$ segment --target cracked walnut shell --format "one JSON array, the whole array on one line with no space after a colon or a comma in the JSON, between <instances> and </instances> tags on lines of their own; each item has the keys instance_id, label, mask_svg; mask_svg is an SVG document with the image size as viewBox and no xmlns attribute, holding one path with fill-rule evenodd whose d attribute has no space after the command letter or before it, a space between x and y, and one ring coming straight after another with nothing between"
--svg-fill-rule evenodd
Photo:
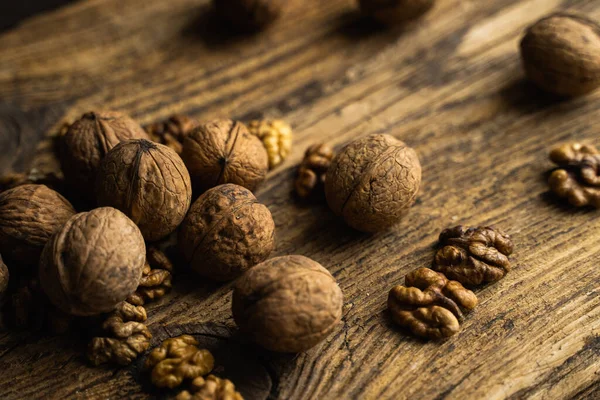
<instances>
[{"instance_id":1,"label":"cracked walnut shell","mask_svg":"<svg viewBox=\"0 0 600 400\"><path fill-rule=\"evenodd\" d=\"M185 216L190 206L192 193L190 176L183 162L176 152L166 146L142 139L121 142L107 154L101 166L98 176L96 190L99 205L115 207L123 212L137 224L146 240L153 241L161 239L175 231Z\"/></svg>"},{"instance_id":2,"label":"cracked walnut shell","mask_svg":"<svg viewBox=\"0 0 600 400\"><path fill-rule=\"evenodd\" d=\"M504 277L511 267L508 257L513 251L513 244L509 236L500 230L489 227L466 228L462 226L458 226L443 231L440 235L439 239L441 247L436 254L433 265L433 269L442 273L449 278L469 286L498 281Z\"/></svg>"},{"instance_id":3,"label":"cracked walnut shell","mask_svg":"<svg viewBox=\"0 0 600 400\"><path fill-rule=\"evenodd\" d=\"M42 254L39 271L41 286L53 304L70 315L86 316L99 314L111 311L135 291L141 278L145 259L145 243L137 226L121 212L113 208L105 207L74 215L47 244Z\"/></svg>"},{"instance_id":4,"label":"cracked walnut shell","mask_svg":"<svg viewBox=\"0 0 600 400\"><path fill-rule=\"evenodd\" d=\"M72 182L74 186L81 189L85 188L92 194L97 171L103 158L114 146L123 141L131 139L148 139L148 136L139 124L121 112L104 111L102 112L87 112L81 118L70 125L65 134L60 137L61 147L61 153L60 158L62 169L68 181Z\"/></svg>"},{"instance_id":5,"label":"cracked walnut shell","mask_svg":"<svg viewBox=\"0 0 600 400\"><path fill-rule=\"evenodd\" d=\"M342 318L343 295L333 276L318 263L306 257L295 255L272 258L258 265L248 271L237 281L233 292L232 309L234 320L241 330L249 335L256 343L269 350L281 352L301 352L309 349L325 339L335 328Z\"/></svg>"},{"instance_id":6,"label":"cracked walnut shell","mask_svg":"<svg viewBox=\"0 0 600 400\"><path fill-rule=\"evenodd\" d=\"M391 25L402 23L411 20L420 16L432 8L436 0L359 0L360 7L363 14L370 16L384 24Z\"/></svg>"},{"instance_id":7,"label":"cracked walnut shell","mask_svg":"<svg viewBox=\"0 0 600 400\"><path fill-rule=\"evenodd\" d=\"M375 134L361 138L350 143L334 158L328 171L325 186L327 202L336 215L341 216L349 226L360 231L373 233L387 229L399 222L404 213L415 201L421 182L421 166L416 152L403 142L385 134Z\"/></svg>"},{"instance_id":8,"label":"cracked walnut shell","mask_svg":"<svg viewBox=\"0 0 600 400\"><path fill-rule=\"evenodd\" d=\"M179 231L179 244L186 259L190 264L192 269L203 276L220 281L232 280L250 268L266 259L274 249L274 235L275 225L269 209L257 201L256 197L247 189L233 184L226 184L210 189L197 199L191 208Z\"/></svg>"},{"instance_id":9,"label":"cracked walnut shell","mask_svg":"<svg viewBox=\"0 0 600 400\"><path fill-rule=\"evenodd\" d=\"M145 369L152 369L151 374L152 383L156 386L162 388L168 388L172 389L180 385L185 379L192 380L196 378L207 374L211 372L214 366L214 359L211 353L207 350L197 348L198 342L191 335L183 335L178 337L167 339L158 347L152 350L145 363Z\"/></svg>"},{"instance_id":10,"label":"cracked walnut shell","mask_svg":"<svg viewBox=\"0 0 600 400\"><path fill-rule=\"evenodd\" d=\"M268 155L260 139L249 133L245 125L239 122L230 120L216 120L196 127L185 139L182 157L191 175L194 188L202 192L221 184L233 183L254 191L265 178L268 170Z\"/></svg>"},{"instance_id":11,"label":"cracked walnut shell","mask_svg":"<svg viewBox=\"0 0 600 400\"><path fill-rule=\"evenodd\" d=\"M292 146L292 129L290 125L281 120L255 120L248 123L248 129L250 133L258 137L262 142L267 152L269 161L269 168L273 169L284 161L290 153Z\"/></svg>"},{"instance_id":12,"label":"cracked walnut shell","mask_svg":"<svg viewBox=\"0 0 600 400\"><path fill-rule=\"evenodd\" d=\"M127 302L121 302L112 314L106 319L102 326L107 336L103 337L94 337L89 345L87 354L88 358L93 365L98 365L109 362L113 362L120 365L128 365L149 347L152 336L148 328L144 323L147 318L146 310L140 306L135 306Z\"/></svg>"},{"instance_id":13,"label":"cracked walnut shell","mask_svg":"<svg viewBox=\"0 0 600 400\"><path fill-rule=\"evenodd\" d=\"M579 207L590 205L600 209L600 155L597 149L593 146L574 143L572 144L566 144L556 147L550 154L550 159L559 166L550 176L549 183L551 189L558 197L565 198L574 206Z\"/></svg>"},{"instance_id":14,"label":"cracked walnut shell","mask_svg":"<svg viewBox=\"0 0 600 400\"><path fill-rule=\"evenodd\" d=\"M304 158L299 167L295 183L295 192L302 198L316 197L317 195L324 196L324 186L328 169L334 156L334 151L328 144L316 144L311 146L306 150Z\"/></svg>"},{"instance_id":15,"label":"cracked walnut shell","mask_svg":"<svg viewBox=\"0 0 600 400\"><path fill-rule=\"evenodd\" d=\"M594 21L582 16L564 13L555 13L538 21L528 29L520 45L523 64L527 75L531 81L544 90L558 95L569 96L576 96L588 93L600 86L600 26Z\"/></svg>"},{"instance_id":16,"label":"cracked walnut shell","mask_svg":"<svg viewBox=\"0 0 600 400\"><path fill-rule=\"evenodd\" d=\"M458 282L449 280L442 274L426 268L420 268L405 276L405 286L398 285L391 289L388 299L388 305L392 318L398 325L410 329L415 335L432 339L439 339L449 337L457 333L460 329L460 324L463 319L463 311L470 311L477 305L478 301L474 293L464 287Z\"/></svg>"},{"instance_id":17,"label":"cracked walnut shell","mask_svg":"<svg viewBox=\"0 0 600 400\"><path fill-rule=\"evenodd\" d=\"M212 375L208 375L206 378L200 377L193 379L191 386L192 386L191 391L182 391L176 398L176 400L244 400L240 393L235 390L235 386L229 379L222 379Z\"/></svg>"},{"instance_id":18,"label":"cracked walnut shell","mask_svg":"<svg viewBox=\"0 0 600 400\"><path fill-rule=\"evenodd\" d=\"M60 194L44 185L26 184L0 193L0 251L8 260L23 264L36 265L39 261L40 256L45 245L53 234L59 230L69 218L76 214L73 206Z\"/></svg>"}]
</instances>

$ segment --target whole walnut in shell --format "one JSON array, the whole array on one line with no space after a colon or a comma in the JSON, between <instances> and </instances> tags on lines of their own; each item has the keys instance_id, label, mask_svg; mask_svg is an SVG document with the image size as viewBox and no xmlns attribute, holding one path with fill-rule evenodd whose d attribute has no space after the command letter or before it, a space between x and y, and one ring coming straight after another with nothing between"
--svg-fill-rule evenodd
<instances>
[{"instance_id":1,"label":"whole walnut in shell","mask_svg":"<svg viewBox=\"0 0 600 400\"><path fill-rule=\"evenodd\" d=\"M65 134L61 138L61 154L60 159L63 171L67 179L76 187L88 190L91 194L97 171L104 156L115 146L122 141L132 139L141 138L148 139L148 135L139 124L123 113L111 111L85 113L81 118L70 125Z\"/></svg>"},{"instance_id":2,"label":"whole walnut in shell","mask_svg":"<svg viewBox=\"0 0 600 400\"><path fill-rule=\"evenodd\" d=\"M363 14L370 16L379 21L385 24L392 25L405 22L420 16L429 10L434 4L436 0L358 0Z\"/></svg>"},{"instance_id":3,"label":"whole walnut in shell","mask_svg":"<svg viewBox=\"0 0 600 400\"><path fill-rule=\"evenodd\" d=\"M341 320L343 301L343 295L333 276L318 263L304 256L292 255L270 259L249 270L238 280L233 291L232 308L234 320L243 332L247 333L256 343L269 350L281 352L301 352L313 347L327 337Z\"/></svg>"},{"instance_id":4,"label":"whole walnut in shell","mask_svg":"<svg viewBox=\"0 0 600 400\"><path fill-rule=\"evenodd\" d=\"M240 30L254 30L264 28L276 20L281 15L284 8L288 3L288 0L214 0L215 9L222 18L227 21Z\"/></svg>"},{"instance_id":5,"label":"whole walnut in shell","mask_svg":"<svg viewBox=\"0 0 600 400\"><path fill-rule=\"evenodd\" d=\"M182 156L192 178L193 183L196 189L202 192L220 184L231 183L242 186L252 191L263 181L268 171L268 155L260 139L249 133L248 129L242 123L230 120L216 120L199 126L190 133L184 140L184 145Z\"/></svg>"},{"instance_id":6,"label":"whole walnut in shell","mask_svg":"<svg viewBox=\"0 0 600 400\"><path fill-rule=\"evenodd\" d=\"M41 286L53 304L69 314L83 316L94 315L111 311L136 290L141 278L145 260L145 244L140 230L126 215L114 208L105 207L74 215L46 245L42 254L39 271Z\"/></svg>"},{"instance_id":7,"label":"whole walnut in shell","mask_svg":"<svg viewBox=\"0 0 600 400\"><path fill-rule=\"evenodd\" d=\"M0 252L10 260L29 265L37 265L43 249L50 237L62 227L66 221L74 215L75 211L70 202L58 193L44 185L26 184L0 193Z\"/></svg>"},{"instance_id":8,"label":"whole walnut in shell","mask_svg":"<svg viewBox=\"0 0 600 400\"><path fill-rule=\"evenodd\" d=\"M155 241L165 237L174 231L184 218L190 206L192 193L190 176L180 157L169 147L142 139L122 142L107 154L98 174L96 189L98 204L102 206L110 206L121 210L137 224L146 240Z\"/></svg>"},{"instance_id":9,"label":"whole walnut in shell","mask_svg":"<svg viewBox=\"0 0 600 400\"><path fill-rule=\"evenodd\" d=\"M269 209L257 201L256 197L249 190L237 185L227 184L210 189L196 200L185 219L179 232L179 243L186 259L194 270L203 276L220 281L234 279L248 269L265 260L274 249L274 233L275 225Z\"/></svg>"},{"instance_id":10,"label":"whole walnut in shell","mask_svg":"<svg viewBox=\"0 0 600 400\"><path fill-rule=\"evenodd\" d=\"M520 44L523 64L528 77L537 85L544 90L558 95L569 96L583 95L596 89L600 84L600 25L593 21L582 16L563 13L556 13L540 20L528 29Z\"/></svg>"},{"instance_id":11,"label":"whole walnut in shell","mask_svg":"<svg viewBox=\"0 0 600 400\"><path fill-rule=\"evenodd\" d=\"M358 230L366 232L375 232L387 229L399 222L406 209L413 204L421 183L421 166L416 152L404 143L387 134L374 134L351 142L334 158L328 171L325 186L326 199L331 209L345 220L347 224Z\"/></svg>"}]
</instances>

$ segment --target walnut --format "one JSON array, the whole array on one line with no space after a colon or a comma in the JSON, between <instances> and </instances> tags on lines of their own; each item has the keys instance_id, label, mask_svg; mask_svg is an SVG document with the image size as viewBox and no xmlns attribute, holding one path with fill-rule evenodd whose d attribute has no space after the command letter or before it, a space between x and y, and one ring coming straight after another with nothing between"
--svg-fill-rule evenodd
<instances>
[{"instance_id":1,"label":"walnut","mask_svg":"<svg viewBox=\"0 0 600 400\"><path fill-rule=\"evenodd\" d=\"M148 139L148 136L141 126L124 114L119 112L106 111L102 112L89 112L85 114L78 120L71 124L65 134L61 136L61 153L60 160L65 177L83 192L93 193L93 187L97 171L104 156L115 146L120 142L128 139L143 138Z\"/></svg>"},{"instance_id":2,"label":"walnut","mask_svg":"<svg viewBox=\"0 0 600 400\"><path fill-rule=\"evenodd\" d=\"M213 0L217 14L240 30L248 30L252 31L264 28L274 22L282 13L289 0Z\"/></svg>"},{"instance_id":3,"label":"walnut","mask_svg":"<svg viewBox=\"0 0 600 400\"><path fill-rule=\"evenodd\" d=\"M192 129L199 125L198 121L190 117L183 115L173 115L167 120L145 126L144 129L153 141L166 145L181 155L183 148L182 143L185 137L190 133Z\"/></svg>"},{"instance_id":4,"label":"walnut","mask_svg":"<svg viewBox=\"0 0 600 400\"><path fill-rule=\"evenodd\" d=\"M171 280L172 278L171 273L173 269L173 265L163 252L154 247L148 247L146 255L146 263L144 266L142 277L138 287L135 293L128 297L127 301L132 304L137 305L143 305L151 301L158 299L166 294L172 288Z\"/></svg>"},{"instance_id":5,"label":"walnut","mask_svg":"<svg viewBox=\"0 0 600 400\"><path fill-rule=\"evenodd\" d=\"M219 378L213 375L208 375L206 379L202 377L198 377L193 380L191 385L192 387L191 391L182 391L176 398L176 400L244 400L240 393L235 390L235 385L229 380Z\"/></svg>"},{"instance_id":6,"label":"walnut","mask_svg":"<svg viewBox=\"0 0 600 400\"><path fill-rule=\"evenodd\" d=\"M576 143L560 145L550 152L550 159L559 166L552 173L549 180L549 184L552 191L561 198L566 198L572 206L580 207L590 205L600 209L600 155L597 149L593 146Z\"/></svg>"},{"instance_id":7,"label":"walnut","mask_svg":"<svg viewBox=\"0 0 600 400\"><path fill-rule=\"evenodd\" d=\"M327 337L341 320L343 301L343 295L333 276L318 263L306 257L295 255L272 258L258 265L248 271L237 281L233 292L232 309L234 320L243 332L247 333L256 343L269 350L281 352L301 352L313 347Z\"/></svg>"},{"instance_id":8,"label":"walnut","mask_svg":"<svg viewBox=\"0 0 600 400\"><path fill-rule=\"evenodd\" d=\"M306 150L304 158L299 167L295 183L295 192L302 198L314 198L318 196L324 196L324 187L327 171L330 165L334 155L333 149L326 144L316 144L311 146Z\"/></svg>"},{"instance_id":9,"label":"walnut","mask_svg":"<svg viewBox=\"0 0 600 400\"><path fill-rule=\"evenodd\" d=\"M292 127L282 120L256 120L250 122L248 126L249 132L259 138L262 142L268 154L269 168L273 169L284 161L290 153L292 145Z\"/></svg>"},{"instance_id":10,"label":"walnut","mask_svg":"<svg viewBox=\"0 0 600 400\"><path fill-rule=\"evenodd\" d=\"M231 183L243 186L252 191L263 181L268 170L268 158L267 153L259 138L249 133L247 129L242 123L229 120L218 120L201 125L193 130L188 137L184 139L184 149L182 153L182 157L191 175L194 186L202 192L218 185L226 183Z\"/></svg>"},{"instance_id":11,"label":"walnut","mask_svg":"<svg viewBox=\"0 0 600 400\"><path fill-rule=\"evenodd\" d=\"M474 293L464 287L458 282L449 280L442 274L426 268L420 268L405 276L405 286L398 285L391 289L388 299L388 306L393 320L399 325L410 329L415 335L433 339L445 338L456 334L460 329L460 323L463 319L463 311L470 311L477 305L478 301Z\"/></svg>"},{"instance_id":12,"label":"walnut","mask_svg":"<svg viewBox=\"0 0 600 400\"><path fill-rule=\"evenodd\" d=\"M9 280L9 271L1 256L0 257L0 298L2 298L8 286Z\"/></svg>"},{"instance_id":13,"label":"walnut","mask_svg":"<svg viewBox=\"0 0 600 400\"><path fill-rule=\"evenodd\" d=\"M211 353L207 350L197 348L198 343L191 335L183 335L178 337L167 339L158 347L152 350L145 363L145 369L152 369L151 374L152 383L156 386L162 388L174 388L182 384L184 379L193 380L198 377L205 375L212 371L214 364L214 359Z\"/></svg>"},{"instance_id":14,"label":"walnut","mask_svg":"<svg viewBox=\"0 0 600 400\"><path fill-rule=\"evenodd\" d=\"M122 211L137 224L146 240L155 241L165 237L174 231L184 218L190 206L192 193L190 177L182 160L173 150L165 146L142 139L121 142L107 154L98 173L96 191L99 205L114 207Z\"/></svg>"},{"instance_id":15,"label":"walnut","mask_svg":"<svg viewBox=\"0 0 600 400\"><path fill-rule=\"evenodd\" d=\"M201 275L215 280L222 281L234 279L250 268L266 259L274 249L274 235L275 225L269 209L257 201L256 197L249 190L235 184L224 184L209 190L197 199L191 208L179 231L179 244L186 259L193 269Z\"/></svg>"},{"instance_id":16,"label":"walnut","mask_svg":"<svg viewBox=\"0 0 600 400\"><path fill-rule=\"evenodd\" d=\"M600 86L600 26L594 21L583 16L564 13L555 13L538 21L528 29L520 45L523 64L528 78L545 91L564 96L576 96L588 93Z\"/></svg>"},{"instance_id":17,"label":"walnut","mask_svg":"<svg viewBox=\"0 0 600 400\"><path fill-rule=\"evenodd\" d=\"M39 274L42 288L54 305L69 314L84 316L109 312L136 290L141 278L145 257L145 244L141 233L135 224L121 212L113 208L105 207L74 215L46 245L41 258Z\"/></svg>"},{"instance_id":18,"label":"walnut","mask_svg":"<svg viewBox=\"0 0 600 400\"><path fill-rule=\"evenodd\" d=\"M88 347L87 356L91 363L96 366L101 364L110 362L122 365L128 365L141 354L148 349L152 336L148 328L144 323L147 318L146 310L140 306L135 306L127 302L122 302L117 307L108 317L104 322L102 327L107 336L93 338Z\"/></svg>"},{"instance_id":19,"label":"walnut","mask_svg":"<svg viewBox=\"0 0 600 400\"><path fill-rule=\"evenodd\" d=\"M435 2L434 0L359 0L362 13L375 19L387 25L391 25L403 23L418 17L431 9Z\"/></svg>"},{"instance_id":20,"label":"walnut","mask_svg":"<svg viewBox=\"0 0 600 400\"><path fill-rule=\"evenodd\" d=\"M14 261L16 265L24 264L28 266L37 264L44 246L51 236L61 228L67 220L74 215L75 211L69 201L58 193L44 185L26 184L0 193L0 252L10 261Z\"/></svg>"},{"instance_id":21,"label":"walnut","mask_svg":"<svg viewBox=\"0 0 600 400\"><path fill-rule=\"evenodd\" d=\"M494 282L502 279L511 268L508 257L513 251L513 245L510 236L499 230L489 227L466 228L462 226L459 226L442 231L439 238L441 247L436 254L433 264L433 269L442 273L450 279L458 281L464 285L478 285L484 283Z\"/></svg>"},{"instance_id":22,"label":"walnut","mask_svg":"<svg viewBox=\"0 0 600 400\"><path fill-rule=\"evenodd\" d=\"M387 229L399 222L403 214L414 202L421 182L421 166L416 152L405 144L389 135L377 134L367 136L350 143L334 158L328 171L325 186L325 191L328 204L337 215L342 216L348 225L358 230L371 233Z\"/></svg>"}]
</instances>

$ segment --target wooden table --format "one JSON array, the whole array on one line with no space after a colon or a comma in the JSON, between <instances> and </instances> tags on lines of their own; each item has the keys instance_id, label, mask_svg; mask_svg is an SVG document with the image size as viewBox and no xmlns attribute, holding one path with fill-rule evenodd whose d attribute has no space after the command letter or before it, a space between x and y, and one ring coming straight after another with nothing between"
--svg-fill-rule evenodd
<instances>
[{"instance_id":1,"label":"wooden table","mask_svg":"<svg viewBox=\"0 0 600 400\"><path fill-rule=\"evenodd\" d=\"M55 131L60 122L97 108L121 109L145 124L182 112L205 119L226 115L243 120L261 116L283 118L295 127L295 148L284 164L271 172L257 195L271 209L278 229L275 255L298 254L309 256L325 265L336 277L345 295L343 322L327 340L310 351L296 355L275 355L243 344L230 313L230 284L218 285L190 277L176 281L173 293L148 309L154 344L182 332L194 334L217 355L218 375L231 377L247 399L289 399L598 398L600 394L600 243L600 212L571 208L547 192L546 173L552 166L547 158L550 147L566 141L586 141L600 146L600 92L584 98L561 101L537 90L523 78L517 46L525 26L556 9L580 11L600 20L600 3L590 0L439 0L436 8L422 20L404 28L384 29L360 18L351 0L297 1L287 16L266 32L255 36L232 35L212 14L207 0L89 0L33 17L0 36L0 169L56 168L44 136ZM349 140L374 132L389 132L417 149L423 166L423 184L417 203L399 226L390 232L370 236L351 231L323 205L304 205L291 196L294 173L307 145L324 140L338 147ZM411 270L431 264L438 233L444 228L458 224L475 225L494 224L508 231L515 241L514 268L502 281L476 291L481 302L457 335L441 343L420 341L392 325L386 309L387 292ZM77 337L12 332L0 335L0 398L146 398L151 393L139 362L127 368L88 368Z\"/></svg>"}]
</instances>

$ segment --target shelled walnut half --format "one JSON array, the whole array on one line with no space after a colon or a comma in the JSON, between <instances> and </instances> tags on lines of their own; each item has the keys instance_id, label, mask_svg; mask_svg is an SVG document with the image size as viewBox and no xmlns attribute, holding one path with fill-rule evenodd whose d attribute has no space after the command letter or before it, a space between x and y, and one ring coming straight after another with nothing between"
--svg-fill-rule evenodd
<instances>
[{"instance_id":1,"label":"shelled walnut half","mask_svg":"<svg viewBox=\"0 0 600 400\"><path fill-rule=\"evenodd\" d=\"M143 270L142 277L136 292L129 296L127 300L130 303L139 306L158 299L165 295L172 288L172 277L173 265L166 255L162 251L155 247L148 247L146 254L146 263Z\"/></svg>"},{"instance_id":2,"label":"shelled walnut half","mask_svg":"<svg viewBox=\"0 0 600 400\"><path fill-rule=\"evenodd\" d=\"M557 196L567 199L571 205L578 207L586 206L590 205L600 209L600 154L594 146L577 143L570 143L561 145L553 149L550 154L550 160L559 166L553 171L549 179L549 185L551 189Z\"/></svg>"},{"instance_id":3,"label":"shelled walnut half","mask_svg":"<svg viewBox=\"0 0 600 400\"><path fill-rule=\"evenodd\" d=\"M439 239L441 247L436 254L433 264L433 269L443 273L450 279L456 280L463 284L469 286L498 281L504 277L512 268L508 257L513 251L513 244L509 235L496 228L488 227L467 228L460 225L456 227L444 230L440 235Z\"/></svg>"},{"instance_id":4,"label":"shelled walnut half","mask_svg":"<svg viewBox=\"0 0 600 400\"><path fill-rule=\"evenodd\" d=\"M303 160L299 166L295 183L295 192L302 198L314 198L318 196L324 197L324 186L326 178L326 174L329 167L334 156L334 151L328 144L321 143L310 146L306 151Z\"/></svg>"},{"instance_id":5,"label":"shelled walnut half","mask_svg":"<svg viewBox=\"0 0 600 400\"><path fill-rule=\"evenodd\" d=\"M147 132L151 139L151 140L165 145L176 151L180 155L184 146L182 144L184 139L190 132L194 128L199 125L199 121L186 115L174 115L166 120L144 126L144 130Z\"/></svg>"},{"instance_id":6,"label":"shelled walnut half","mask_svg":"<svg viewBox=\"0 0 600 400\"><path fill-rule=\"evenodd\" d=\"M243 400L242 395L236 391L235 386L230 380L219 378L213 375L210 375L205 378L199 377L193 380L191 386L192 386L190 391L182 391L176 398L176 400Z\"/></svg>"},{"instance_id":7,"label":"shelled walnut half","mask_svg":"<svg viewBox=\"0 0 600 400\"><path fill-rule=\"evenodd\" d=\"M415 335L432 339L439 339L449 337L457 333L460 329L460 324L463 319L463 311L470 311L477 305L478 301L474 293L464 287L458 282L449 280L442 274L427 268L420 268L408 274L405 278L405 286L398 285L391 289L388 299L388 305L392 318L398 325L410 329Z\"/></svg>"},{"instance_id":8,"label":"shelled walnut half","mask_svg":"<svg viewBox=\"0 0 600 400\"><path fill-rule=\"evenodd\" d=\"M292 127L284 121L280 120L253 120L248 125L248 129L250 133L258 137L262 142L267 152L269 161L269 168L273 169L284 161L290 153L292 145Z\"/></svg>"}]
</instances>

